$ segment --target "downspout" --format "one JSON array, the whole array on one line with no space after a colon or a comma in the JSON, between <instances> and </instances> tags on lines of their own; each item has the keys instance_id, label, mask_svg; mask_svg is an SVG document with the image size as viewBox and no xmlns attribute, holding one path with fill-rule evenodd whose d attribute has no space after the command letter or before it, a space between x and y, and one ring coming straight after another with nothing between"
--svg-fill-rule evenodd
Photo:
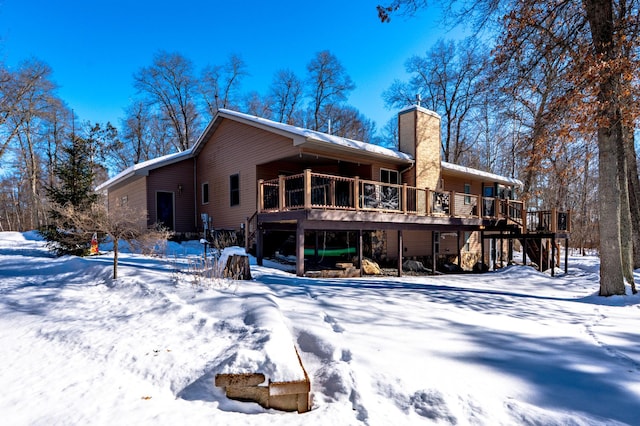
<instances>
[{"instance_id":1,"label":"downspout","mask_svg":"<svg viewBox=\"0 0 640 426\"><path fill-rule=\"evenodd\" d=\"M197 232L198 228L197 224L198 220L198 216L197 205L198 207L197 198L197 158L198 157L194 156L193 161L194 162L193 169L193 174L194 196L194 228Z\"/></svg>"},{"instance_id":2,"label":"downspout","mask_svg":"<svg viewBox=\"0 0 640 426\"><path fill-rule=\"evenodd\" d=\"M402 176L405 173L411 170L415 165L415 160L405 169L400 171L400 175Z\"/></svg>"}]
</instances>

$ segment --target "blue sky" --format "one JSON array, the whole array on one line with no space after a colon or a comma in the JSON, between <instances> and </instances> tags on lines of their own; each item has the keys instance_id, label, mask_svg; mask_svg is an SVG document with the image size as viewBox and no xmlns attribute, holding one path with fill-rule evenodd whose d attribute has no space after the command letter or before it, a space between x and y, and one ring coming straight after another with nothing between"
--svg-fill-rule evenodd
<instances>
[{"instance_id":1,"label":"blue sky","mask_svg":"<svg viewBox=\"0 0 640 426\"><path fill-rule=\"evenodd\" d=\"M436 9L425 10L414 18L395 17L390 24L380 24L375 7L381 0L272 1L198 1L74 0L50 1L0 0L0 59L11 67L33 56L52 66L54 80L59 86L59 96L74 110L81 121L120 123L124 109L136 95L132 75L141 68L151 64L154 53L162 50L180 53L192 60L198 71L207 64L217 65L225 62L231 53L241 55L251 75L243 81L242 90L265 93L276 71L288 67L304 78L306 65L318 51L329 50L340 60L357 86L348 102L376 122L379 130L395 113L385 108L381 95L396 78L407 79L403 62L413 54L424 54L437 39L456 36L444 31L438 22Z\"/></svg>"}]
</instances>

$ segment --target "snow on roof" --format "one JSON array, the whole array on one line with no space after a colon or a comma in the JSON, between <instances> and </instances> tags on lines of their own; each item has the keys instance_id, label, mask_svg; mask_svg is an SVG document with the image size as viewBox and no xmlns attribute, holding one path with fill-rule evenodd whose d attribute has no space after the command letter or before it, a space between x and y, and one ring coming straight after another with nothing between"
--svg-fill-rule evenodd
<instances>
[{"instance_id":1,"label":"snow on roof","mask_svg":"<svg viewBox=\"0 0 640 426\"><path fill-rule=\"evenodd\" d=\"M398 115L403 114L403 113L415 110L421 111L423 113L430 115L439 119L441 119L441 116L437 113L433 111L418 105L410 105L398 111Z\"/></svg>"},{"instance_id":2,"label":"snow on roof","mask_svg":"<svg viewBox=\"0 0 640 426\"><path fill-rule=\"evenodd\" d=\"M184 151L170 154L145 161L131 166L119 173L117 175L96 187L96 191L98 191L110 187L123 180L131 176L142 174L144 172L168 165L187 158L191 156L193 149L191 148Z\"/></svg>"},{"instance_id":3,"label":"snow on roof","mask_svg":"<svg viewBox=\"0 0 640 426\"><path fill-rule=\"evenodd\" d=\"M294 140L294 145L301 145L307 142L324 144L330 146L345 148L353 152L362 151L385 158L409 163L414 162L414 158L409 154L396 150L368 143L282 123L252 115L226 109L220 109L213 120L207 127L193 147L187 150L149 160L130 167L97 187L97 191L110 187L132 176L173 163L197 154L199 146L206 142L208 134L215 129L214 123L221 117L248 123L260 128L291 136ZM521 186L524 184L519 180L442 161L442 169L448 171L482 178L504 184ZM432 114L437 114L418 106L414 105L401 111L401 113L414 109L419 109Z\"/></svg>"},{"instance_id":4,"label":"snow on roof","mask_svg":"<svg viewBox=\"0 0 640 426\"><path fill-rule=\"evenodd\" d=\"M479 170L442 161L441 164L442 169L447 171L460 173L477 177L483 178L487 180L509 185L523 186L523 184L520 180L499 175L492 173Z\"/></svg>"},{"instance_id":5,"label":"snow on roof","mask_svg":"<svg viewBox=\"0 0 640 426\"><path fill-rule=\"evenodd\" d=\"M394 149L387 148L369 143L311 130L287 124L277 122L263 118L226 109L220 109L219 114L226 118L234 117L297 136L301 137L308 141L320 142L362 151L381 156L402 160L409 162L414 161L412 156ZM297 145L303 142L293 142Z\"/></svg>"}]
</instances>

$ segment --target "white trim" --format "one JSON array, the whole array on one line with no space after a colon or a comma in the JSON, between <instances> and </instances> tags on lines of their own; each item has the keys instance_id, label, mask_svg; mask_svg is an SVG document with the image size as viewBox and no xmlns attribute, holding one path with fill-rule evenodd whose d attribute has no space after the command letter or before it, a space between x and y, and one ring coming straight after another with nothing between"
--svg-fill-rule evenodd
<instances>
[{"instance_id":1,"label":"white trim","mask_svg":"<svg viewBox=\"0 0 640 426\"><path fill-rule=\"evenodd\" d=\"M401 178L400 173L398 170L380 167L379 179L381 183L382 182L392 184L400 184L401 182ZM387 182L383 181L382 176L382 172L384 171L389 172L390 176L392 172L394 174L397 176L396 182Z\"/></svg>"},{"instance_id":2,"label":"white trim","mask_svg":"<svg viewBox=\"0 0 640 426\"><path fill-rule=\"evenodd\" d=\"M210 200L210 186L208 181L201 183L201 205L205 205L209 204ZM204 200L205 196L204 198L205 193L204 188L205 184L207 186L207 190L206 193L207 197L207 201L205 202Z\"/></svg>"},{"instance_id":3,"label":"white trim","mask_svg":"<svg viewBox=\"0 0 640 426\"><path fill-rule=\"evenodd\" d=\"M142 162L131 166L105 182L97 186L95 190L98 191L111 187L135 175L142 176L147 176L150 170L152 170L181 161L188 158L192 155L192 148L184 151L178 152Z\"/></svg>"},{"instance_id":4,"label":"white trim","mask_svg":"<svg viewBox=\"0 0 640 426\"><path fill-rule=\"evenodd\" d=\"M229 207L233 207L240 206L241 204L241 181L240 172L236 172L229 175ZM231 178L235 176L237 176L238 184L237 192L238 194L238 203L236 204L232 204L232 195Z\"/></svg>"}]
</instances>

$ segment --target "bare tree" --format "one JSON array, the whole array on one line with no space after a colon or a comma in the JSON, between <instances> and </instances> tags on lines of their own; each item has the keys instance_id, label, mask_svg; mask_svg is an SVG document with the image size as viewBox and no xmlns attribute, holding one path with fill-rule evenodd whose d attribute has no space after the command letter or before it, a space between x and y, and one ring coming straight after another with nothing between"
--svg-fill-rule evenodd
<instances>
[{"instance_id":1,"label":"bare tree","mask_svg":"<svg viewBox=\"0 0 640 426\"><path fill-rule=\"evenodd\" d=\"M103 203L95 203L88 209L81 209L69 203L62 206L56 207L57 216L73 230L76 237L79 236L86 241L86 246L90 242L94 233L110 237L113 244L113 279L118 279L119 243L125 241L140 250L151 252L156 245L163 245L170 236L170 232L165 229L156 227L147 229L146 222L146 212L132 209L125 205L111 206L108 211Z\"/></svg>"},{"instance_id":2,"label":"bare tree","mask_svg":"<svg viewBox=\"0 0 640 426\"><path fill-rule=\"evenodd\" d=\"M332 110L330 130L331 134L347 138L368 142L372 141L375 130L375 123L367 118L355 108L351 106L343 106L335 105Z\"/></svg>"},{"instance_id":3,"label":"bare tree","mask_svg":"<svg viewBox=\"0 0 640 426\"><path fill-rule=\"evenodd\" d=\"M335 56L326 50L317 53L307 66L308 76L308 80L307 87L309 91L310 100L311 120L310 127L314 130L327 130L328 120L332 118L332 110L347 99L349 93L356 87L343 66Z\"/></svg>"},{"instance_id":4,"label":"bare tree","mask_svg":"<svg viewBox=\"0 0 640 426\"><path fill-rule=\"evenodd\" d=\"M122 120L118 139L113 141L113 145L109 150L109 163L112 168L119 172L135 164L154 158L169 154L174 151L170 134L161 117L147 106L145 102L138 100L132 103L125 111L125 116Z\"/></svg>"},{"instance_id":5,"label":"bare tree","mask_svg":"<svg viewBox=\"0 0 640 426\"><path fill-rule=\"evenodd\" d=\"M24 178L30 216L28 221L25 225L32 230L43 224L45 216L40 191L42 187L43 164L44 160L41 154L44 150L46 123L50 117L51 107L54 102L55 97L53 93L56 87L50 79L52 71L46 64L34 60L22 64L13 82L14 92L19 94L14 100L12 108L8 113L5 123L10 128L8 137L3 149L15 140L17 166L15 171Z\"/></svg>"},{"instance_id":6,"label":"bare tree","mask_svg":"<svg viewBox=\"0 0 640 426\"><path fill-rule=\"evenodd\" d=\"M386 124L382 128L380 136L379 136L376 144L394 149L399 149L399 141L398 118L396 114L395 116L388 120Z\"/></svg>"},{"instance_id":7,"label":"bare tree","mask_svg":"<svg viewBox=\"0 0 640 426\"><path fill-rule=\"evenodd\" d=\"M470 129L466 127L471 121L473 109L479 107L485 87L483 79L488 66L487 55L483 48L472 37L458 43L439 40L433 48L424 56L412 56L406 63L406 70L411 76L410 81L403 83L397 80L383 95L387 106L398 108L414 103L417 94L429 108L441 114L443 127L442 148L444 160L461 163L463 154L472 148L477 138L469 134Z\"/></svg>"},{"instance_id":8,"label":"bare tree","mask_svg":"<svg viewBox=\"0 0 640 426\"><path fill-rule=\"evenodd\" d=\"M248 93L245 100L245 105L244 110L249 114L257 116L262 117L268 118L272 116L272 106L269 98L263 98L257 91L253 91Z\"/></svg>"},{"instance_id":9,"label":"bare tree","mask_svg":"<svg viewBox=\"0 0 640 426\"><path fill-rule=\"evenodd\" d=\"M198 133L198 116L195 99L197 86L197 82L193 75L193 67L191 61L177 53L159 52L154 58L153 65L143 68L134 75L134 85L150 104L155 106L163 119L167 121L172 132L171 136L176 149L181 152L191 147Z\"/></svg>"},{"instance_id":10,"label":"bare tree","mask_svg":"<svg viewBox=\"0 0 640 426\"><path fill-rule=\"evenodd\" d=\"M0 158L2 158L10 143L16 135L22 122L18 115L18 111L24 111L24 101L29 102L28 98L34 99L35 93L53 92L55 86L50 79L52 71L47 65L40 61L34 60L22 62L15 72L10 72L0 63L0 131L4 136L0 143Z\"/></svg>"},{"instance_id":11,"label":"bare tree","mask_svg":"<svg viewBox=\"0 0 640 426\"><path fill-rule=\"evenodd\" d=\"M201 73L199 89L207 111L209 118L213 118L217 111L222 108L237 109L241 103L239 91L243 77L248 75L246 64L239 55L232 54L228 58L227 62L222 65L206 66Z\"/></svg>"},{"instance_id":12,"label":"bare tree","mask_svg":"<svg viewBox=\"0 0 640 426\"><path fill-rule=\"evenodd\" d=\"M276 121L288 124L296 124L295 116L296 112L301 108L301 103L303 98L304 92L303 82L297 77L293 71L289 70L278 70L272 81L269 91L269 97L272 103L273 117Z\"/></svg>"}]
</instances>

